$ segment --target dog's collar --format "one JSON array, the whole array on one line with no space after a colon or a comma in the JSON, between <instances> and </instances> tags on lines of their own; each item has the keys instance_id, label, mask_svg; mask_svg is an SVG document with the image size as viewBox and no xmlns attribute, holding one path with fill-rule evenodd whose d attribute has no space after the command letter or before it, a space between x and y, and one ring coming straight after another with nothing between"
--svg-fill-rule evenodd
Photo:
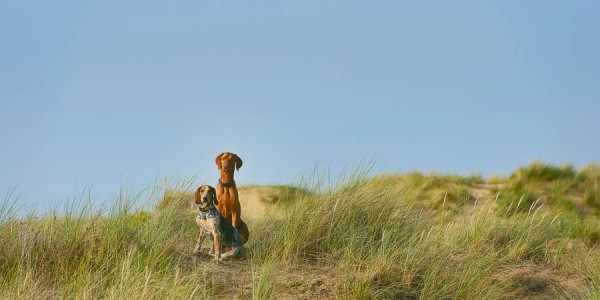
<instances>
[{"instance_id":1,"label":"dog's collar","mask_svg":"<svg viewBox=\"0 0 600 300\"><path fill-rule=\"evenodd\" d=\"M202 209L199 205L198 207L199 211L204 213L209 211L215 207L214 205L210 205L210 206L203 208Z\"/></svg>"},{"instance_id":2,"label":"dog's collar","mask_svg":"<svg viewBox=\"0 0 600 300\"><path fill-rule=\"evenodd\" d=\"M219 184L220 184L225 187L231 187L235 185L235 181L233 180L230 182L226 182L226 183L221 181L221 179L219 179Z\"/></svg>"}]
</instances>

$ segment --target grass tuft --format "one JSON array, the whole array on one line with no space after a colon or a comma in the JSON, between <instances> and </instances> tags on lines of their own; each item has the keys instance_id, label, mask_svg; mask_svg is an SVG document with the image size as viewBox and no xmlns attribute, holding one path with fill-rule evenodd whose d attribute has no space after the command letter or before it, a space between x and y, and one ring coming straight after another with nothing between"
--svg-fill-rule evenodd
<instances>
[{"instance_id":1,"label":"grass tuft","mask_svg":"<svg viewBox=\"0 0 600 300\"><path fill-rule=\"evenodd\" d=\"M247 187L239 189L260 194L258 203L268 206L268 211L247 221L253 236L239 257L216 264L209 256L191 254L197 234L190 197L194 180L184 180L171 187L153 188L147 201L137 194L121 191L110 206L104 209L94 208L87 195L71 198L58 210L43 216L19 216L13 189L0 206L0 298L106 298L111 299L134 298L245 298L444 299L479 299L556 298L597 299L600 294L600 225L597 220L599 171L598 165L589 165L578 171L567 165L559 167L538 163L522 168L507 178L493 183L483 181L481 177L414 173L368 176L372 164L367 163L336 177L319 168L295 187Z\"/></svg>"}]
</instances>

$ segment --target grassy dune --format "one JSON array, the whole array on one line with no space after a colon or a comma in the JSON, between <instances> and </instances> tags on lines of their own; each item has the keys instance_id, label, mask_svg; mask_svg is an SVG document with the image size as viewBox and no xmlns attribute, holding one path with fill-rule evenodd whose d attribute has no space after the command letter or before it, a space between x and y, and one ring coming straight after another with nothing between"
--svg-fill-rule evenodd
<instances>
[{"instance_id":1,"label":"grassy dune","mask_svg":"<svg viewBox=\"0 0 600 300\"><path fill-rule=\"evenodd\" d=\"M534 163L518 170L506 178L495 176L486 181L480 177L413 173L366 176L368 167L341 176L335 184L323 184L330 176L315 174L294 187L239 187L243 211L252 236L240 257L217 264L207 255L196 256L191 254L197 233L189 192L193 185L185 181L161 194L161 200L151 212L134 208L135 196L122 193L107 210L94 210L84 201L73 203L68 210L40 217L15 217L10 197L0 206L0 298L49 299L53 298L176 299L198 298L307 299L323 298L370 299L600 299L600 166L592 164L577 171L572 167Z\"/></svg>"}]
</instances>

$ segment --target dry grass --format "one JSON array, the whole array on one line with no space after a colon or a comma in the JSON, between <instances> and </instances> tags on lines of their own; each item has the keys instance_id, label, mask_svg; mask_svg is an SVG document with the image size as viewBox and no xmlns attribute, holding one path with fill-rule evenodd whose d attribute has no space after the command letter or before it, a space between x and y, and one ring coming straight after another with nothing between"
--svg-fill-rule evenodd
<instances>
[{"instance_id":1,"label":"dry grass","mask_svg":"<svg viewBox=\"0 0 600 300\"><path fill-rule=\"evenodd\" d=\"M107 210L94 210L81 199L75 200L68 210L37 218L33 216L16 218L13 197L7 197L0 207L0 298L52 299L57 298L161 299L201 298L305 299L324 298L367 299L380 298L403 299L598 299L600 295L600 231L594 199L598 184L597 165L592 165L578 171L572 168L532 165L519 170L500 184L487 184L478 176L466 177L415 173L382 175L367 179L365 168L340 176L338 182L325 185L325 176L316 173L295 187L240 187L240 199L253 237L241 256L217 265L208 256L194 256L191 252L197 231L190 205L191 181L185 181L162 192L156 211L136 210L136 197L122 193ZM523 190L544 198L529 204L520 194ZM585 204L585 210L573 208Z\"/></svg>"}]
</instances>

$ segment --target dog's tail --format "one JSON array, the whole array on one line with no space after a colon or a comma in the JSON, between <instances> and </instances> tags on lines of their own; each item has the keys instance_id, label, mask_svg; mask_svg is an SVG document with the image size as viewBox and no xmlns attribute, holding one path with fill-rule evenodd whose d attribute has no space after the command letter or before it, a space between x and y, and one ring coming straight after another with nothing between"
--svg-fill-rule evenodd
<instances>
[{"instance_id":1,"label":"dog's tail","mask_svg":"<svg viewBox=\"0 0 600 300\"><path fill-rule=\"evenodd\" d=\"M241 220L239 220L239 232L242 238L244 244L248 241L249 237L249 231L247 226L246 223Z\"/></svg>"}]
</instances>

